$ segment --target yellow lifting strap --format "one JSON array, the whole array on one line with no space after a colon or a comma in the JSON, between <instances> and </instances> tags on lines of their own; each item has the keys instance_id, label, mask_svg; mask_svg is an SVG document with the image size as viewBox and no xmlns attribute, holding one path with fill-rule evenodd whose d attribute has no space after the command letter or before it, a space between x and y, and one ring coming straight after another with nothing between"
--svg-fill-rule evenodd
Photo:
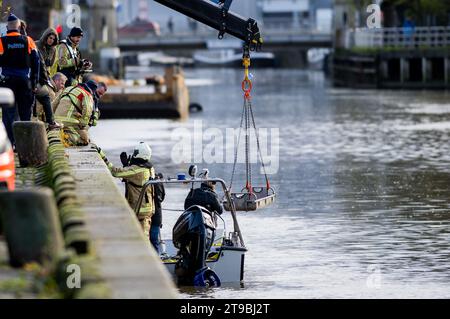
<instances>
[{"instance_id":1,"label":"yellow lifting strap","mask_svg":"<svg viewBox=\"0 0 450 319\"><path fill-rule=\"evenodd\" d=\"M245 79L248 80L249 80L249 68L251 65L251 61L250 57L244 57L243 60L243 65L245 69Z\"/></svg>"}]
</instances>

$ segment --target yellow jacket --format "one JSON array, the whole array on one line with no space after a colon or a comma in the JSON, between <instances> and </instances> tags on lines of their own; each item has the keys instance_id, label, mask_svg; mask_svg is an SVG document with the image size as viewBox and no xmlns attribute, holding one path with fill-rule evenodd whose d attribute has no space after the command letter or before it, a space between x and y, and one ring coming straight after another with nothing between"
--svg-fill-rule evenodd
<instances>
[{"instance_id":1,"label":"yellow jacket","mask_svg":"<svg viewBox=\"0 0 450 319\"><path fill-rule=\"evenodd\" d=\"M94 99L90 92L79 86L74 87L68 87L60 94L55 102L55 120L62 123L67 127L75 127L78 129L84 129L89 127L89 123L94 109Z\"/></svg>"},{"instance_id":2,"label":"yellow jacket","mask_svg":"<svg viewBox=\"0 0 450 319\"><path fill-rule=\"evenodd\" d=\"M123 179L126 184L126 198L132 209L134 210L137 203L144 184L150 180L155 178L155 172L154 168L150 166L146 167L135 165L123 168L116 168L110 163L108 163L108 167L114 177ZM153 187L148 187L140 209L138 217L141 218L146 217L150 217L154 215L154 191Z\"/></svg>"}]
</instances>

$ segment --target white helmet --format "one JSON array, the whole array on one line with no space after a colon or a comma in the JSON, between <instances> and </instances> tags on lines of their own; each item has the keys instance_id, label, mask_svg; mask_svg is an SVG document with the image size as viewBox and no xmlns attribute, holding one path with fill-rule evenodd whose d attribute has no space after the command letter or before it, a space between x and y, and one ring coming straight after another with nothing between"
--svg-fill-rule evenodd
<instances>
[{"instance_id":1,"label":"white helmet","mask_svg":"<svg viewBox=\"0 0 450 319\"><path fill-rule=\"evenodd\" d=\"M143 142L141 142L134 150L133 157L137 159L141 159L149 162L152 156L152 150L149 145Z\"/></svg>"}]
</instances>

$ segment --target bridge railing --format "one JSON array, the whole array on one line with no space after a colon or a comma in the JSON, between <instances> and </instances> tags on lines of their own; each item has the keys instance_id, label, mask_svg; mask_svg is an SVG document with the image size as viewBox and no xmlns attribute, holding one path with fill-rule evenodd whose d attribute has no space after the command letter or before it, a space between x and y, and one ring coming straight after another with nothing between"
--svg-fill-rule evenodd
<instances>
[{"instance_id":1,"label":"bridge railing","mask_svg":"<svg viewBox=\"0 0 450 319\"><path fill-rule=\"evenodd\" d=\"M406 27L402 28L386 28L370 29L364 28L360 29L348 30L345 41L346 42L345 46L348 48L383 48L387 47L404 48L437 48L450 47L450 27Z\"/></svg>"},{"instance_id":2,"label":"bridge railing","mask_svg":"<svg viewBox=\"0 0 450 319\"><path fill-rule=\"evenodd\" d=\"M139 35L129 35L119 37L119 44L127 45L132 44L157 43L194 43L214 41L218 39L218 32L211 29L202 29L195 32L189 30L170 33L164 33L159 36L153 34ZM331 38L332 36L330 32L309 29L307 30L299 28L300 29L263 29L262 32L265 42L275 42L286 41L290 42L301 41L323 41L328 40L331 44ZM239 40L227 34L225 38L228 41L240 41Z\"/></svg>"}]
</instances>

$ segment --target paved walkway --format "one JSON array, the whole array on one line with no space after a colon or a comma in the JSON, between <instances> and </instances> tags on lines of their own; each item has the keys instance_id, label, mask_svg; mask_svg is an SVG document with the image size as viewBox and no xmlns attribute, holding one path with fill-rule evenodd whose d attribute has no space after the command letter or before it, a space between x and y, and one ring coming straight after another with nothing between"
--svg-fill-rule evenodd
<instances>
[{"instance_id":1,"label":"paved walkway","mask_svg":"<svg viewBox=\"0 0 450 319\"><path fill-rule=\"evenodd\" d=\"M77 194L87 218L87 227L93 241L95 251L100 260L100 267L101 274L111 288L114 298L135 298L164 299L177 298L178 294L172 279L154 250L146 239L135 216L106 166L95 151L88 148L67 149L71 167L77 183Z\"/></svg>"}]
</instances>

